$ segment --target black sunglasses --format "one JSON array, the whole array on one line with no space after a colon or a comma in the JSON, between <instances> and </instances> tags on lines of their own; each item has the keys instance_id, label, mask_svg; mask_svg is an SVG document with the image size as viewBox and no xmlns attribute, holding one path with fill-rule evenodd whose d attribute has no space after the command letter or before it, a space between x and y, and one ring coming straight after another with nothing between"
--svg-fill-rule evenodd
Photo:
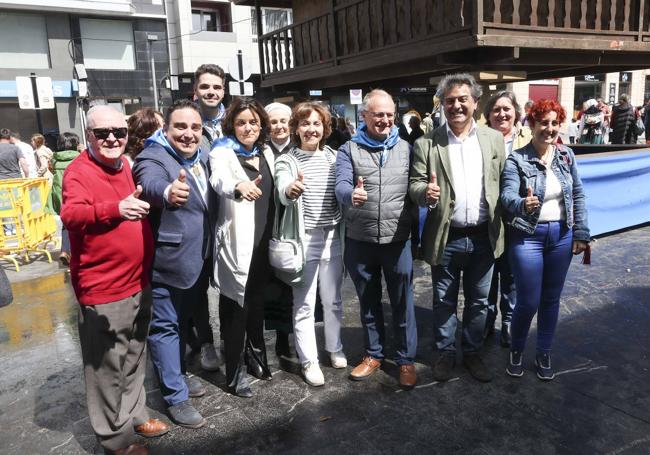
<instances>
[{"instance_id":1,"label":"black sunglasses","mask_svg":"<svg viewBox=\"0 0 650 455\"><path fill-rule=\"evenodd\" d=\"M126 137L128 132L126 127L122 127L118 128L93 128L92 130L93 134L97 139L102 140L106 140L110 136L111 132L116 139L121 139Z\"/></svg>"}]
</instances>

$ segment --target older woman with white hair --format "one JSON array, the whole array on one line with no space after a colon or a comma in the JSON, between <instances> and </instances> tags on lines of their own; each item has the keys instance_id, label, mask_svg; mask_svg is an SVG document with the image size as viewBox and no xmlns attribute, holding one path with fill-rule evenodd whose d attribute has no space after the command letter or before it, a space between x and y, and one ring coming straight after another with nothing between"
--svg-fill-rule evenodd
<instances>
[{"instance_id":1,"label":"older woman with white hair","mask_svg":"<svg viewBox=\"0 0 650 455\"><path fill-rule=\"evenodd\" d=\"M266 294L264 310L265 326L266 330L276 330L275 352L278 358L297 359L290 345L289 336L293 329L293 319L292 315L293 301L292 287L273 276L270 280ZM295 144L291 137L289 124L292 112L290 107L282 103L274 102L265 106L265 111L269 118L269 138L267 144L276 158L294 148Z\"/></svg>"},{"instance_id":2,"label":"older woman with white hair","mask_svg":"<svg viewBox=\"0 0 650 455\"><path fill-rule=\"evenodd\" d=\"M270 139L268 144L276 157L290 150L294 145L291 138L289 124L292 112L289 106L282 103L274 102L265 106L265 110L269 118L270 126Z\"/></svg>"}]
</instances>

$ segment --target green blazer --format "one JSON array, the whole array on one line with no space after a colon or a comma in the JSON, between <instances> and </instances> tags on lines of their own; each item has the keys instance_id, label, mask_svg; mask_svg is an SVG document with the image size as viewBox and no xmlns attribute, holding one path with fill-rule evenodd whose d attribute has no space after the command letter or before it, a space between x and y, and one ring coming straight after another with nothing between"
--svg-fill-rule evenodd
<instances>
[{"instance_id":1,"label":"green blazer","mask_svg":"<svg viewBox=\"0 0 650 455\"><path fill-rule=\"evenodd\" d=\"M443 125L416 140L410 174L409 194L413 202L421 206L426 206L425 195L431 174L435 171L440 192L439 202L429 209L425 222L421 240L423 255L423 259L432 265L440 264L448 236L455 196L451 163L449 156L447 127ZM504 243L504 230L499 199L500 175L505 163L505 148L502 134L486 126L477 125L477 134L483 157L485 195L489 211L489 236L495 259L503 253Z\"/></svg>"}]
</instances>

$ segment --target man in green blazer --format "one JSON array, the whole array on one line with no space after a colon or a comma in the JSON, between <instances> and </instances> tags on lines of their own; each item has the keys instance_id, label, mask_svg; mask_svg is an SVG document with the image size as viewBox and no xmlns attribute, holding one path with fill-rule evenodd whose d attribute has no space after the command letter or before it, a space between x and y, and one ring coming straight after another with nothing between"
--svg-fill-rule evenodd
<instances>
[{"instance_id":1,"label":"man in green blazer","mask_svg":"<svg viewBox=\"0 0 650 455\"><path fill-rule=\"evenodd\" d=\"M458 292L462 273L464 301L462 328L463 363L473 377L482 382L491 381L492 375L478 354L482 346L488 305L487 301L495 258L503 253L503 227L499 202L499 182L505 159L504 140L497 131L477 124L472 118L483 90L470 74L453 74L445 77L438 86L438 92L441 96L447 123L428 133L416 141L411 169L409 195L416 204L429 207L422 235L423 258L431 265L433 292L433 314L436 349L440 353L434 365L433 375L436 380L445 381L452 379L456 356L455 340L456 336Z\"/></svg>"}]
</instances>

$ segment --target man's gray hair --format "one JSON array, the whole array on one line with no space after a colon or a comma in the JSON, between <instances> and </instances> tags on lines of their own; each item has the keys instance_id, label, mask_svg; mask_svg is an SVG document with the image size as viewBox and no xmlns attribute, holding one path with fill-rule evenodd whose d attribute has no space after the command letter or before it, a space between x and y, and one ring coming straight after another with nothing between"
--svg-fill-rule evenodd
<instances>
[{"instance_id":1,"label":"man's gray hair","mask_svg":"<svg viewBox=\"0 0 650 455\"><path fill-rule=\"evenodd\" d=\"M113 107L109 105L96 105L91 107L88 111L86 115L87 121L87 131L93 128L95 123L94 118L98 113L110 111L115 113L124 118L123 113ZM126 120L123 121L126 127Z\"/></svg>"},{"instance_id":2,"label":"man's gray hair","mask_svg":"<svg viewBox=\"0 0 650 455\"><path fill-rule=\"evenodd\" d=\"M380 89L373 89L364 96L360 109L360 112L368 112L368 107L372 99L376 97L383 96L388 97L394 103L393 97L389 93L384 90Z\"/></svg>"},{"instance_id":3,"label":"man's gray hair","mask_svg":"<svg viewBox=\"0 0 650 455\"><path fill-rule=\"evenodd\" d=\"M471 74L467 73L456 73L454 74L446 75L439 83L437 89L437 94L439 97L444 99L449 91L454 87L458 86L467 85L470 87L471 96L476 100L480 98L483 92L482 88Z\"/></svg>"}]
</instances>

